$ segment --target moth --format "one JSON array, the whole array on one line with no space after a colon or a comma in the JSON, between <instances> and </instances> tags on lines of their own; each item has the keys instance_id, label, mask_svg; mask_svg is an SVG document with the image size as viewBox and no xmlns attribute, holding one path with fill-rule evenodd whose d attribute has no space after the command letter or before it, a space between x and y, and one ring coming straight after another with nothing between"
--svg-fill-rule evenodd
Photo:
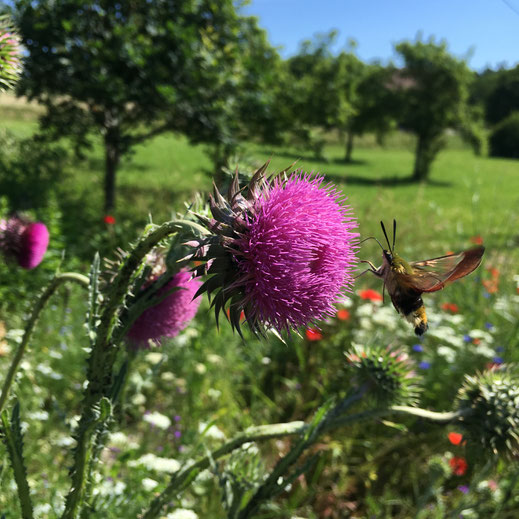
<instances>
[{"instance_id":1,"label":"moth","mask_svg":"<svg viewBox=\"0 0 519 519\"><path fill-rule=\"evenodd\" d=\"M393 220L393 239L391 247L383 221L380 222L387 244L388 248L384 249L382 245L376 238L372 237L365 239L375 239L382 249L382 264L378 269L369 261L361 260L371 267L358 276L370 271L377 277L381 278L394 306L398 313L402 314L414 327L415 333L420 336L424 334L428 328L427 316L422 298L423 293L435 292L442 289L447 285L472 273L480 264L485 249L482 245L453 254L416 262L407 262L395 252L396 226L397 221Z\"/></svg>"}]
</instances>

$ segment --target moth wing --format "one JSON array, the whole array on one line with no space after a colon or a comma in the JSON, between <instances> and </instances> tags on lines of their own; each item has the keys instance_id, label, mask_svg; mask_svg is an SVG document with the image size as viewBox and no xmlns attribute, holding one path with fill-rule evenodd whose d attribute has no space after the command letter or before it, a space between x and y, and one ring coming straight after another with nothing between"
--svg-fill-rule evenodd
<instances>
[{"instance_id":1,"label":"moth wing","mask_svg":"<svg viewBox=\"0 0 519 519\"><path fill-rule=\"evenodd\" d=\"M471 273L479 266L485 249L481 245L455 254L409 263L413 269L413 274L399 274L400 281L407 286L421 292L434 292L443 289L445 285L453 282Z\"/></svg>"}]
</instances>

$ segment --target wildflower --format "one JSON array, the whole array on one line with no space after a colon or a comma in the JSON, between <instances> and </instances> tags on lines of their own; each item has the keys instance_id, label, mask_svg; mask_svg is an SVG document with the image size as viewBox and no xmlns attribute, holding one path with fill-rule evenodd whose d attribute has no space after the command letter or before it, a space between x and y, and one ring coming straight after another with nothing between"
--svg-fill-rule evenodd
<instances>
[{"instance_id":1,"label":"wildflower","mask_svg":"<svg viewBox=\"0 0 519 519\"><path fill-rule=\"evenodd\" d=\"M469 491L469 487L466 485L460 485L456 488L458 488L458 490L464 494L467 494Z\"/></svg>"},{"instance_id":2,"label":"wildflower","mask_svg":"<svg viewBox=\"0 0 519 519\"><path fill-rule=\"evenodd\" d=\"M148 346L150 340L157 341L164 337L174 337L184 329L197 312L201 299L194 297L201 284L198 280L192 278L191 273L184 271L180 271L172 277L170 281L157 291L156 297L164 297L160 302L144 311L136 320L128 333L128 338L133 346L142 348Z\"/></svg>"},{"instance_id":3,"label":"wildflower","mask_svg":"<svg viewBox=\"0 0 519 519\"><path fill-rule=\"evenodd\" d=\"M114 216L110 215L105 215L103 219L104 223L108 225L114 225L116 222L116 220Z\"/></svg>"},{"instance_id":4,"label":"wildflower","mask_svg":"<svg viewBox=\"0 0 519 519\"><path fill-rule=\"evenodd\" d=\"M174 512L170 513L166 516L166 519L198 519L198 515L193 511L189 509L179 508L177 508Z\"/></svg>"},{"instance_id":5,"label":"wildflower","mask_svg":"<svg viewBox=\"0 0 519 519\"><path fill-rule=\"evenodd\" d=\"M358 293L362 300L368 300L374 302L378 302L383 300L383 298L382 294L381 294L375 290L371 289L364 289L366 290L362 290Z\"/></svg>"},{"instance_id":6,"label":"wildflower","mask_svg":"<svg viewBox=\"0 0 519 519\"><path fill-rule=\"evenodd\" d=\"M420 353L424 351L423 346L420 344L416 344L412 346L412 350L418 353Z\"/></svg>"},{"instance_id":7,"label":"wildflower","mask_svg":"<svg viewBox=\"0 0 519 519\"><path fill-rule=\"evenodd\" d=\"M455 457L457 456L453 457L449 460L449 464L451 468L453 473L458 476L461 476L465 474L468 467L468 465L464 457Z\"/></svg>"},{"instance_id":8,"label":"wildflower","mask_svg":"<svg viewBox=\"0 0 519 519\"><path fill-rule=\"evenodd\" d=\"M463 438L463 435L459 433L455 432L451 432L448 434L448 438L450 442L454 445L459 445L461 442Z\"/></svg>"},{"instance_id":9,"label":"wildflower","mask_svg":"<svg viewBox=\"0 0 519 519\"><path fill-rule=\"evenodd\" d=\"M9 20L4 16L0 15L0 93L13 87L14 83L18 80L22 70L21 63L21 52L20 39L10 26Z\"/></svg>"},{"instance_id":10,"label":"wildflower","mask_svg":"<svg viewBox=\"0 0 519 519\"><path fill-rule=\"evenodd\" d=\"M431 363L427 361L421 361L418 365L419 368L423 370L427 370L430 369L431 365Z\"/></svg>"},{"instance_id":11,"label":"wildflower","mask_svg":"<svg viewBox=\"0 0 519 519\"><path fill-rule=\"evenodd\" d=\"M504 360L503 358L499 356L496 356L492 358L492 361L496 364L503 364Z\"/></svg>"},{"instance_id":12,"label":"wildflower","mask_svg":"<svg viewBox=\"0 0 519 519\"><path fill-rule=\"evenodd\" d=\"M171 424L171 420L166 416L162 414L157 412L148 413L143 416L143 420L161 429L166 430Z\"/></svg>"},{"instance_id":13,"label":"wildflower","mask_svg":"<svg viewBox=\"0 0 519 519\"><path fill-rule=\"evenodd\" d=\"M483 243L483 238L479 235L475 235L470 238L470 242L477 245L482 245Z\"/></svg>"},{"instance_id":14,"label":"wildflower","mask_svg":"<svg viewBox=\"0 0 519 519\"><path fill-rule=\"evenodd\" d=\"M129 461L128 464L131 467L140 466L144 466L150 470L153 470L157 472L163 472L172 473L176 472L180 469L181 465L177 460L169 458L164 458L156 456L152 453L148 453L143 455L136 460Z\"/></svg>"},{"instance_id":15,"label":"wildflower","mask_svg":"<svg viewBox=\"0 0 519 519\"><path fill-rule=\"evenodd\" d=\"M0 249L7 258L12 258L23 268L28 269L32 269L40 264L47 250L49 239L49 233L47 227L42 222L31 222L26 219L15 216L5 220L0 220Z\"/></svg>"},{"instance_id":16,"label":"wildflower","mask_svg":"<svg viewBox=\"0 0 519 519\"><path fill-rule=\"evenodd\" d=\"M349 320L350 316L350 312L346 309L340 309L337 313L337 319L344 321Z\"/></svg>"},{"instance_id":17,"label":"wildflower","mask_svg":"<svg viewBox=\"0 0 519 519\"><path fill-rule=\"evenodd\" d=\"M226 199L215 189L210 205L213 218L198 217L211 232L211 236L198 240L198 255L207 262L204 266L211 277L198 292L217 292L213 301L217 316L223 308L229 308L231 325L239 331L241 310L245 312L245 320L254 332L263 334L268 327L281 331L306 327L316 321L335 314L333 305L353 283L352 272L355 264L358 233L353 232L356 222L349 207L342 204L344 197L330 184L325 184L323 176L312 179L300 170L285 178L284 173L266 181L264 177L267 163L254 174L246 192L239 188L237 175L233 181ZM202 274L204 269L198 266L197 273Z\"/></svg>"},{"instance_id":18,"label":"wildflower","mask_svg":"<svg viewBox=\"0 0 519 519\"><path fill-rule=\"evenodd\" d=\"M472 342L472 338L469 334L465 334L463 337L464 342Z\"/></svg>"},{"instance_id":19,"label":"wildflower","mask_svg":"<svg viewBox=\"0 0 519 519\"><path fill-rule=\"evenodd\" d=\"M310 328L305 331L306 338L310 341L318 341L322 339L323 337L322 333L317 329L313 328Z\"/></svg>"},{"instance_id":20,"label":"wildflower","mask_svg":"<svg viewBox=\"0 0 519 519\"><path fill-rule=\"evenodd\" d=\"M441 309L448 312L453 313L457 313L459 310L458 305L454 303L444 303L441 305Z\"/></svg>"}]
</instances>

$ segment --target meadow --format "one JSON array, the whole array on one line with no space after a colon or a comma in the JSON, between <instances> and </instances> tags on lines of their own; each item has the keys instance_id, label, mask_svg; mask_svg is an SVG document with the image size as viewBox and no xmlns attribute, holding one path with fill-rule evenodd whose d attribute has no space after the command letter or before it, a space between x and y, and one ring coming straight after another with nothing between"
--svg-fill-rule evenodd
<instances>
[{"instance_id":1,"label":"meadow","mask_svg":"<svg viewBox=\"0 0 519 519\"><path fill-rule=\"evenodd\" d=\"M305 150L247 143L235 159L241 170L250 171L270 159L269 172L278 171L297 161L295 168L321 173L343 191L357 218L361 237L375 236L382 241L380 221L398 220L396 249L408 260L426 259L483 243L487 249L479 271L445 290L424 297L432 326L420 341L382 295L381 282L367 275L359 278L351 294L319 329L280 339L259 340L246 331L243 340L223 321L218 331L208 301L204 300L195 320L180 335L155 349L129 354L131 369L107 446L103 451L89 517L116 518L138 517L153 495L160 495L180 465L202 456L249 426L309 419L329 398L346 393L357 381L343 353L377 347L399 348L407 354L421 387L420 408L449 412L465 375L519 360L519 268L519 161L474 156L454 134L434 164L429 183L417 184L407 181L413 166L413 138L397 132L379 147L370 135L357 140L353 163L343 163L344 146L332 134L319 161ZM475 440L459 437L461 429L410 416L389 416L325 433L309 450L306 470L292 473L294 477L282 492L253 515L262 518L430 518L451 517L513 519L519 511L519 466L483 455ZM105 224L102 209L102 157L97 143L81 162L68 153L60 181L48 186L60 239L50 252L52 261L38 275L38 284L47 280L55 266L87 273L96 248L106 254L135 240L150 218L158 224L181 212L198 191L205 195L211 188L211 163L203 147L191 145L181 136L163 135L141 146L124 161L119 172L115 224ZM25 456L36 518L60 517L68 487L68 471L80 406L88 352L84 329L85 297L77 286L60 290L43 314L21 366L14 392L22 404ZM163 509L161 517L180 519L239 517L239 505L256 492L280 456L290 451L290 437L247 444L233 453L225 464L212 460L209 467ZM30 276L2 266L3 296L0 345L0 373L5 373L22 332L23 318L38 290ZM26 138L37 130L37 109L5 98L0 105L0 131ZM0 471L0 511L6 519L20 517L10 466L3 461ZM375 242L367 241L358 256L379 264L382 253ZM361 410L373 404L368 397ZM8 289L17 297L10 302Z\"/></svg>"}]
</instances>

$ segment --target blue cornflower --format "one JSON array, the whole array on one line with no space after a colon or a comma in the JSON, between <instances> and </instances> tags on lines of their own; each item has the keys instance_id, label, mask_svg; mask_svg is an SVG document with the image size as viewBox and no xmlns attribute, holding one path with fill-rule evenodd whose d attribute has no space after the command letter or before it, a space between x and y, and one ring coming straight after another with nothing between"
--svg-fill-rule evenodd
<instances>
[{"instance_id":1,"label":"blue cornflower","mask_svg":"<svg viewBox=\"0 0 519 519\"><path fill-rule=\"evenodd\" d=\"M412 350L416 352L420 353L424 351L423 346L420 344L415 344L412 346Z\"/></svg>"},{"instance_id":2,"label":"blue cornflower","mask_svg":"<svg viewBox=\"0 0 519 519\"><path fill-rule=\"evenodd\" d=\"M419 368L425 370L429 369L431 367L431 363L427 361L423 361L418 364L418 366Z\"/></svg>"},{"instance_id":3,"label":"blue cornflower","mask_svg":"<svg viewBox=\"0 0 519 519\"><path fill-rule=\"evenodd\" d=\"M471 336L467 334L466 333L463 337L463 340L466 342L471 342L472 340Z\"/></svg>"},{"instance_id":4,"label":"blue cornflower","mask_svg":"<svg viewBox=\"0 0 519 519\"><path fill-rule=\"evenodd\" d=\"M494 325L492 323L488 322L486 322L485 325L485 327L489 330L493 329Z\"/></svg>"},{"instance_id":5,"label":"blue cornflower","mask_svg":"<svg viewBox=\"0 0 519 519\"><path fill-rule=\"evenodd\" d=\"M492 358L492 361L497 364L501 364L505 361L504 360L503 358L499 356L496 356Z\"/></svg>"}]
</instances>

